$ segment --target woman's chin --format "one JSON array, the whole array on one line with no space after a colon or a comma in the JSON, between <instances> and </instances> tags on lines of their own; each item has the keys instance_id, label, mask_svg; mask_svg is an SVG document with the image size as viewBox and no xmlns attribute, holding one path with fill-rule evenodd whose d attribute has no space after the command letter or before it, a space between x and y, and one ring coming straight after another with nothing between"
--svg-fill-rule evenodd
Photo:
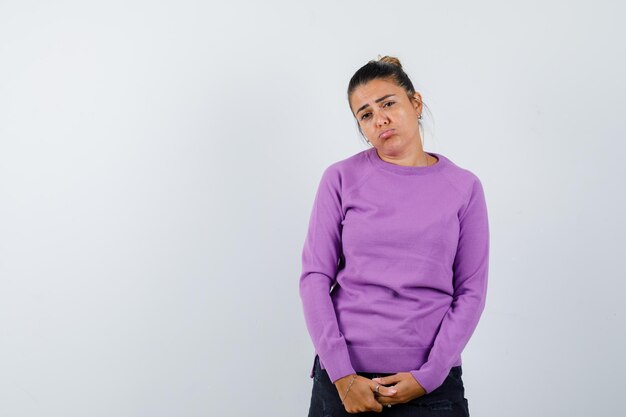
<instances>
[{"instance_id":1,"label":"woman's chin","mask_svg":"<svg viewBox=\"0 0 626 417\"><path fill-rule=\"evenodd\" d=\"M394 155L392 154L400 153L404 150L406 146L403 142L397 135L394 135L389 138L383 141L380 145L380 149L387 154Z\"/></svg>"}]
</instances>

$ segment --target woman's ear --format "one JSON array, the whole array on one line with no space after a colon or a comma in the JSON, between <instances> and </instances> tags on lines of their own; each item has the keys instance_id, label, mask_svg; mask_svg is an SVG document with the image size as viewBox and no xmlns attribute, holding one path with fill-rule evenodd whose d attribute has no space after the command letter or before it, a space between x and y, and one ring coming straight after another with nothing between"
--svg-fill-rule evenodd
<instances>
[{"instance_id":1,"label":"woman's ear","mask_svg":"<svg viewBox=\"0 0 626 417\"><path fill-rule=\"evenodd\" d=\"M417 116L421 115L422 111L422 98L420 93L419 92L415 92L412 100Z\"/></svg>"}]
</instances>

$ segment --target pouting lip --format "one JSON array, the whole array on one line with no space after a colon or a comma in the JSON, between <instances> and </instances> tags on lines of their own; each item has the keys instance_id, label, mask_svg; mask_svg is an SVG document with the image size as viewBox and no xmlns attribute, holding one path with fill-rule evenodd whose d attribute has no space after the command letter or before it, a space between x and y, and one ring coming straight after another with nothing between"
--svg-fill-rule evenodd
<instances>
[{"instance_id":1,"label":"pouting lip","mask_svg":"<svg viewBox=\"0 0 626 417\"><path fill-rule=\"evenodd\" d=\"M385 134L389 132L393 132L396 130L392 129L387 129L385 130L379 134L379 139Z\"/></svg>"}]
</instances>

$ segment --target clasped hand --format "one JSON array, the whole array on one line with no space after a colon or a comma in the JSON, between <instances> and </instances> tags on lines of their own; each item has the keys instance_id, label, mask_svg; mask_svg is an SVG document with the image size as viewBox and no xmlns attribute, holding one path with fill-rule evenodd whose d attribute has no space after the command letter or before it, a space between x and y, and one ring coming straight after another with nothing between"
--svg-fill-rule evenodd
<instances>
[{"instance_id":1,"label":"clasped hand","mask_svg":"<svg viewBox=\"0 0 626 417\"><path fill-rule=\"evenodd\" d=\"M413 376L410 372L402 372L392 375L379 378L370 379L357 375L355 379L353 374L342 378L336 381L335 385L343 402L345 408L348 413L355 413L369 411L382 412L383 406L404 403L426 394L425 390ZM349 385L353 379L352 386Z\"/></svg>"}]
</instances>

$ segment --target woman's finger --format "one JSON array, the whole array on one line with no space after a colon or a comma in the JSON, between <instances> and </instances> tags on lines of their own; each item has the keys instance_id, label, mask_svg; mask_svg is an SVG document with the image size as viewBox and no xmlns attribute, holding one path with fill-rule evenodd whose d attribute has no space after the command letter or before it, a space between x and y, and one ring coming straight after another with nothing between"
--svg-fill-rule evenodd
<instances>
[{"instance_id":1,"label":"woman's finger","mask_svg":"<svg viewBox=\"0 0 626 417\"><path fill-rule=\"evenodd\" d=\"M389 385L397 383L401 381L402 379L400 375L398 374L388 376L384 377L373 378L372 380L377 383L379 383L382 385Z\"/></svg>"},{"instance_id":2,"label":"woman's finger","mask_svg":"<svg viewBox=\"0 0 626 417\"><path fill-rule=\"evenodd\" d=\"M388 397L381 396L376 398L379 403L380 403L382 407L387 407L390 405L397 404L403 401L393 400L392 398Z\"/></svg>"},{"instance_id":3,"label":"woman's finger","mask_svg":"<svg viewBox=\"0 0 626 417\"><path fill-rule=\"evenodd\" d=\"M374 386L374 392L376 395L383 396L391 397L395 395L397 393L397 389L393 387L387 387L382 384L378 383Z\"/></svg>"}]
</instances>

